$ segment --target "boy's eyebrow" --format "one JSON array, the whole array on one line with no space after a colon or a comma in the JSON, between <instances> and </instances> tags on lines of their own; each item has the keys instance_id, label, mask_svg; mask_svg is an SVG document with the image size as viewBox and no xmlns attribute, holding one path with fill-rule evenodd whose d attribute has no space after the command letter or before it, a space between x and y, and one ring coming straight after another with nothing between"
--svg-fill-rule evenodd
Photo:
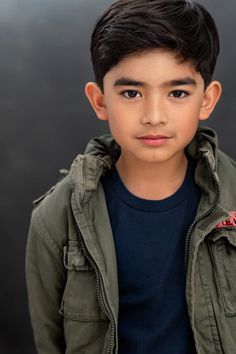
<instances>
[{"instance_id":1,"label":"boy's eyebrow","mask_svg":"<svg viewBox=\"0 0 236 354\"><path fill-rule=\"evenodd\" d=\"M198 84L197 83L194 78L189 77L185 77L183 78L179 78L163 82L160 86L161 87L170 87L174 86L191 85L195 86ZM145 87L150 86L146 83L141 81L137 81L129 78L127 77L121 77L115 81L113 86L115 87L120 86L130 86Z\"/></svg>"}]
</instances>

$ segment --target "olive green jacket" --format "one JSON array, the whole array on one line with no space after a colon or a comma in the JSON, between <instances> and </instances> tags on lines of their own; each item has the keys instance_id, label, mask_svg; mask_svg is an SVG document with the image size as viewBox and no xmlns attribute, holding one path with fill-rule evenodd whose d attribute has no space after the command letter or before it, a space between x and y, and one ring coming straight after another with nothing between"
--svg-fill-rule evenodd
<instances>
[{"instance_id":1,"label":"olive green jacket","mask_svg":"<svg viewBox=\"0 0 236 354\"><path fill-rule=\"evenodd\" d=\"M62 179L47 193L36 201L31 220L26 253L26 276L31 318L37 350L39 354L89 354L118 353L118 333L117 329L119 300L118 291L116 254L103 189L99 177L106 172L116 160L120 153L119 147L109 134L90 140L84 155L77 155L68 174ZM195 176L196 183L202 188L202 195L196 216L186 236L185 254L186 276L186 298L197 354L236 354L236 167L236 163L217 148L217 137L211 129L201 127L186 151L188 156L198 161Z\"/></svg>"}]
</instances>

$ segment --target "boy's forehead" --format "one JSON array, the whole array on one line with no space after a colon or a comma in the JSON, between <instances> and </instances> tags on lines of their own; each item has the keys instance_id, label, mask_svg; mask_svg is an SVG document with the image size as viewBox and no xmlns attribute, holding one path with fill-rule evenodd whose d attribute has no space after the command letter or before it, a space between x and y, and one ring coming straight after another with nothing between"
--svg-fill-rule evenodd
<instances>
[{"instance_id":1,"label":"boy's forehead","mask_svg":"<svg viewBox=\"0 0 236 354\"><path fill-rule=\"evenodd\" d=\"M131 55L123 59L115 66L108 71L104 77L104 84L106 80L110 86L116 87L124 85L143 86L157 86L161 85L166 86L175 82L180 85L182 81L186 82L185 84L195 85L203 80L199 72L197 72L192 62L190 61L184 61L179 58L176 53L162 50L154 50L152 51Z\"/></svg>"}]
</instances>

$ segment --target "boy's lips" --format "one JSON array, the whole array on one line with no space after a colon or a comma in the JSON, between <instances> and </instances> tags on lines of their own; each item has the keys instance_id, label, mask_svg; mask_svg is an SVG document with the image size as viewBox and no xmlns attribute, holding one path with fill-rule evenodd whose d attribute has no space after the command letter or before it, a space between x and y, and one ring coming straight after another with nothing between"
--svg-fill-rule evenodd
<instances>
[{"instance_id":1,"label":"boy's lips","mask_svg":"<svg viewBox=\"0 0 236 354\"><path fill-rule=\"evenodd\" d=\"M167 140L171 138L170 136L162 135L145 135L137 138L142 141L145 145L154 146L159 146L165 144Z\"/></svg>"},{"instance_id":2,"label":"boy's lips","mask_svg":"<svg viewBox=\"0 0 236 354\"><path fill-rule=\"evenodd\" d=\"M139 139L153 139L151 140L156 139L165 139L170 138L169 136L161 135L147 135L139 137Z\"/></svg>"}]
</instances>

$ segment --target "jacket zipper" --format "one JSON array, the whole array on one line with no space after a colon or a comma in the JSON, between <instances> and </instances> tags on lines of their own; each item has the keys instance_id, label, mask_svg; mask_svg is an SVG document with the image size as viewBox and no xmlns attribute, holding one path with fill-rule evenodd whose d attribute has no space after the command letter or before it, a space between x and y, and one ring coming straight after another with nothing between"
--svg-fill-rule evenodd
<instances>
[{"instance_id":1,"label":"jacket zipper","mask_svg":"<svg viewBox=\"0 0 236 354\"><path fill-rule=\"evenodd\" d=\"M111 325L111 334L108 345L106 351L106 353L111 353L112 347L114 342L115 334L115 325L114 316L112 315L110 310L106 304L101 294L100 287L101 287L102 279L100 271L95 262L91 256L85 244L82 234L78 225L76 221L76 225L78 236L82 251L83 251L84 255L91 265L95 272L96 276L96 294L98 303L103 312L104 312L110 321Z\"/></svg>"},{"instance_id":2,"label":"jacket zipper","mask_svg":"<svg viewBox=\"0 0 236 354\"><path fill-rule=\"evenodd\" d=\"M220 199L221 191L220 183L217 175L207 156L203 153L203 158L205 159L212 178L216 186L217 190L214 200L213 200L211 208L207 211L194 220L190 226L187 233L185 243L184 263L185 272L185 276L187 273L188 257L189 253L189 249L190 237L193 229L197 223L212 213L216 207L219 200Z\"/></svg>"}]
</instances>

